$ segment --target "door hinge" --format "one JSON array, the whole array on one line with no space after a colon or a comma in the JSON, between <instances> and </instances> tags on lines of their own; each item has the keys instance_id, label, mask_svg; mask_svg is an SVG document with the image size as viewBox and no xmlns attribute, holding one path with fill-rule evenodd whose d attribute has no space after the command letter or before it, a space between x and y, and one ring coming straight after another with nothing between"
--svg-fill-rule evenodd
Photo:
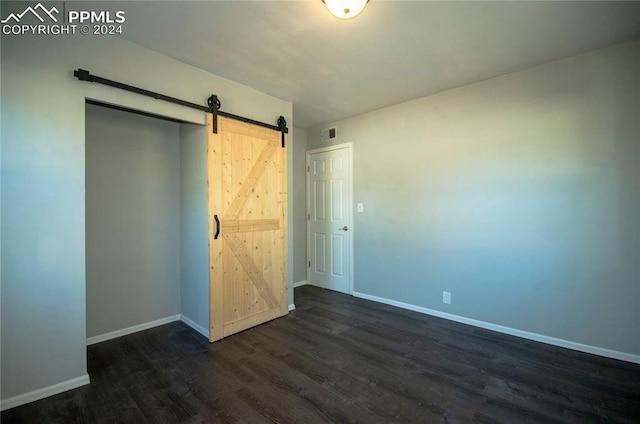
<instances>
[{"instance_id":1,"label":"door hinge","mask_svg":"<svg viewBox=\"0 0 640 424\"><path fill-rule=\"evenodd\" d=\"M307 217L309 221L310 219L310 213L308 213L308 217Z\"/></svg>"},{"instance_id":2,"label":"door hinge","mask_svg":"<svg viewBox=\"0 0 640 424\"><path fill-rule=\"evenodd\" d=\"M308 263L308 267L310 268L311 264L310 260Z\"/></svg>"},{"instance_id":3,"label":"door hinge","mask_svg":"<svg viewBox=\"0 0 640 424\"><path fill-rule=\"evenodd\" d=\"M310 166L307 166L307 172L310 172Z\"/></svg>"}]
</instances>

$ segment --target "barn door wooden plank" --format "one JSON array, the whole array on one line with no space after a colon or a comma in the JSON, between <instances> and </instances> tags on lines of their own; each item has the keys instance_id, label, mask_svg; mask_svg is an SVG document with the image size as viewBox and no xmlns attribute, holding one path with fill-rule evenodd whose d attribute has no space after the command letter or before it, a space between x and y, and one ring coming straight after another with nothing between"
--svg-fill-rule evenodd
<instances>
[{"instance_id":1,"label":"barn door wooden plank","mask_svg":"<svg viewBox=\"0 0 640 424\"><path fill-rule=\"evenodd\" d=\"M279 229L279 219L260 219L238 220L232 220L226 219L221 222L223 234L243 232L253 232L275 230Z\"/></svg>"},{"instance_id":2,"label":"barn door wooden plank","mask_svg":"<svg viewBox=\"0 0 640 424\"><path fill-rule=\"evenodd\" d=\"M278 301L265 279L261 270L259 270L254 261L252 255L245 247L244 243L236 233L226 234L225 237L226 241L234 254L239 263L240 263L254 285L269 307L273 308L278 305Z\"/></svg>"},{"instance_id":3,"label":"barn door wooden plank","mask_svg":"<svg viewBox=\"0 0 640 424\"><path fill-rule=\"evenodd\" d=\"M217 230L214 217L218 215L223 207L221 191L213 189L222 183L222 174L223 168L215 165L222 163L222 148L219 134L214 134L212 130L213 122L212 115L207 113L208 153L208 171L209 239L209 258L210 274L209 289L210 319L209 338L210 342L220 340L224 333L223 324L224 319L223 284L212 284L211 281L223 281L223 247L221 238L214 239Z\"/></svg>"},{"instance_id":4,"label":"barn door wooden plank","mask_svg":"<svg viewBox=\"0 0 640 424\"><path fill-rule=\"evenodd\" d=\"M225 214L225 219L232 219L237 217L242 207L249 197L251 191L255 189L256 183L258 179L264 172L269 163L269 159L277 149L278 147L276 143L270 143L265 146L260 155L244 180L243 180L237 193L233 198Z\"/></svg>"},{"instance_id":5,"label":"barn door wooden plank","mask_svg":"<svg viewBox=\"0 0 640 424\"><path fill-rule=\"evenodd\" d=\"M209 172L210 256L211 265L210 276L210 339L213 341L288 313L287 297L287 255L286 236L287 230L286 149L281 147L281 133L219 116L218 134L209 133ZM218 217L219 225L215 224L214 216ZM208 126L212 122L209 115Z\"/></svg>"}]
</instances>

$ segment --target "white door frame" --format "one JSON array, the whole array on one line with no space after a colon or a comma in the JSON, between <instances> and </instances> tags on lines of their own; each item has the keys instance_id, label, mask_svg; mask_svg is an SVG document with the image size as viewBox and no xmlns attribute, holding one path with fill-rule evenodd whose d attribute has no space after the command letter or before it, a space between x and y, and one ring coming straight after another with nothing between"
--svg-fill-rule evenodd
<instances>
[{"instance_id":1,"label":"white door frame","mask_svg":"<svg viewBox=\"0 0 640 424\"><path fill-rule=\"evenodd\" d=\"M354 256L354 233L355 229L353 207L353 143L349 142L305 151L306 153L306 203L307 225L307 274L307 283L310 284L310 269L309 265L310 259L310 222L309 217L311 212L310 185L310 156L313 154L326 152L334 150L348 149L349 153L349 174L350 178L349 185L349 190L351 197L351 203L349 221L350 219L350 230L348 234L350 244L348 261L350 266L349 275L349 294L353 295L354 289L354 264L353 260Z\"/></svg>"}]
</instances>

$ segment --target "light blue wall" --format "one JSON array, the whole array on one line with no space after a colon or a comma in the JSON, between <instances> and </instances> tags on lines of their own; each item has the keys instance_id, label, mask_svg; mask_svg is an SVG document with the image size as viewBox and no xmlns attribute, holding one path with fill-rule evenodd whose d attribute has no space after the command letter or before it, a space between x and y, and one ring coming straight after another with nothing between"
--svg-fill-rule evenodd
<instances>
[{"instance_id":1,"label":"light blue wall","mask_svg":"<svg viewBox=\"0 0 640 424\"><path fill-rule=\"evenodd\" d=\"M307 130L295 127L294 132L294 137L290 147L293 151L293 166L291 172L293 179L293 194L292 198L293 208L293 213L291 218L293 231L293 253L294 282L301 282L306 280L307 276L307 246L306 239L307 235L306 204L306 164Z\"/></svg>"},{"instance_id":2,"label":"light blue wall","mask_svg":"<svg viewBox=\"0 0 640 424\"><path fill-rule=\"evenodd\" d=\"M354 202L364 201L365 213L355 215L355 291L507 327L633 355L640 354L640 96L640 41L613 47L551 63L338 122L338 143L354 142ZM318 128L309 131L308 149L324 146ZM452 292L452 305L442 304L442 291Z\"/></svg>"},{"instance_id":3,"label":"light blue wall","mask_svg":"<svg viewBox=\"0 0 640 424\"><path fill-rule=\"evenodd\" d=\"M180 314L181 178L179 124L173 122L87 104L86 113L86 265L87 338L93 337Z\"/></svg>"},{"instance_id":4,"label":"light blue wall","mask_svg":"<svg viewBox=\"0 0 640 424\"><path fill-rule=\"evenodd\" d=\"M180 124L180 197L181 213L180 217L181 237L181 314L199 326L202 332L209 333L209 296L208 211L207 158L207 126Z\"/></svg>"},{"instance_id":5,"label":"light blue wall","mask_svg":"<svg viewBox=\"0 0 640 424\"><path fill-rule=\"evenodd\" d=\"M203 124L204 113L100 85L77 81L72 75L74 69L83 68L101 76L135 85L200 104L213 92L220 96L224 111L272 123L282 114L292 126L292 104L110 36L3 36L1 40L1 135L2 139L1 250L2 271L1 374L2 399L20 399L36 390L62 384L86 376L85 215L85 97ZM294 270L290 266L289 277L291 285ZM290 150L288 160L290 167L292 158Z\"/></svg>"},{"instance_id":6,"label":"light blue wall","mask_svg":"<svg viewBox=\"0 0 640 424\"><path fill-rule=\"evenodd\" d=\"M11 43L2 36L2 74L1 72L2 98L1 134L2 138L2 238L1 335L2 339L1 386L4 399L86 375L85 285L84 144L84 97L74 95L69 70L50 66L48 60L54 54L43 49L31 52L27 43Z\"/></svg>"}]
</instances>

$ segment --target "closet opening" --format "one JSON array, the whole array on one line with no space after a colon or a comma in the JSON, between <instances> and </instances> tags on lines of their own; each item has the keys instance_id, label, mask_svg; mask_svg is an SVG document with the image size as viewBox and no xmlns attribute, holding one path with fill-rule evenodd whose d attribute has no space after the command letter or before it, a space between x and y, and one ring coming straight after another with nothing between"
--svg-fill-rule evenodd
<instances>
[{"instance_id":1,"label":"closet opening","mask_svg":"<svg viewBox=\"0 0 640 424\"><path fill-rule=\"evenodd\" d=\"M89 345L180 319L208 338L209 306L207 176L207 140L206 127L138 110L87 100L85 108L86 246L86 315L87 341Z\"/></svg>"}]
</instances>

